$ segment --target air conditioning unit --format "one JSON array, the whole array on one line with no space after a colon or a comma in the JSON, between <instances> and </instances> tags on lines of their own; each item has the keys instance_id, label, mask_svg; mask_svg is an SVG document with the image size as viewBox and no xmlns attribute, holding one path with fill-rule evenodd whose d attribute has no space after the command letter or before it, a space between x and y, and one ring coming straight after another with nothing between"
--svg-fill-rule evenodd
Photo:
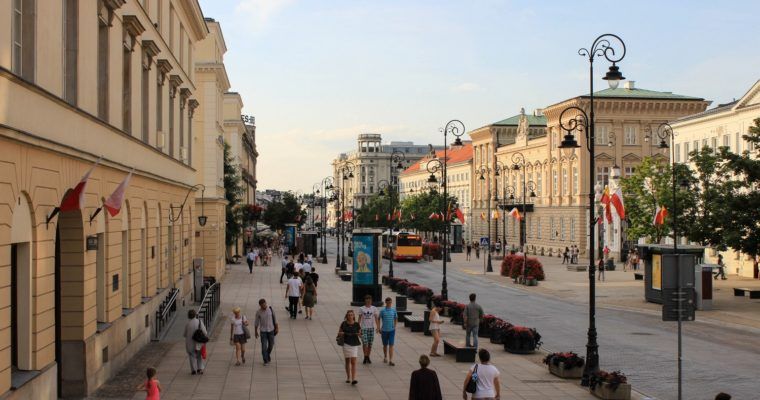
<instances>
[{"instance_id":1,"label":"air conditioning unit","mask_svg":"<svg viewBox=\"0 0 760 400\"><path fill-rule=\"evenodd\" d=\"M156 134L156 147L160 149L164 149L165 145L165 133L162 131L157 131Z\"/></svg>"},{"instance_id":2,"label":"air conditioning unit","mask_svg":"<svg viewBox=\"0 0 760 400\"><path fill-rule=\"evenodd\" d=\"M183 162L187 162L188 158L188 154L187 147L181 145L179 154L180 156L180 160Z\"/></svg>"}]
</instances>

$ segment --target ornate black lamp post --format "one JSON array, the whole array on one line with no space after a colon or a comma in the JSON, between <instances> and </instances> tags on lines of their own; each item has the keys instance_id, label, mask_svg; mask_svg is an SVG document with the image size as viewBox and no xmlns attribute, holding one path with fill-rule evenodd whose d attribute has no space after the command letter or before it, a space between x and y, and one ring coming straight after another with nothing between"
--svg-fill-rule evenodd
<instances>
[{"instance_id":1,"label":"ornate black lamp post","mask_svg":"<svg viewBox=\"0 0 760 400\"><path fill-rule=\"evenodd\" d=\"M504 195L503 193L504 200L504 204L503 211L504 215L503 222L503 236L506 244L507 230L507 226L506 222L507 220L506 216L508 204L514 204L515 196L514 198L515 191L514 187L506 185L506 182L504 182ZM505 255L506 253L506 247L505 249ZM506 201L509 200L509 203Z\"/></svg>"},{"instance_id":2,"label":"ornate black lamp post","mask_svg":"<svg viewBox=\"0 0 760 400\"><path fill-rule=\"evenodd\" d=\"M465 132L465 126L460 120L451 120L440 130L444 136L444 156L442 162L440 159L434 158L427 163L426 168L431 174L427 181L430 185L438 183L435 173L441 171L441 185L443 189L443 194L442 203L448 201L448 193L447 188L448 184L447 173L448 151L448 134L453 135L455 139L451 146L453 150L461 148L463 144L460 138ZM444 300L448 300L447 277L447 262L449 259L449 242L448 235L450 228L451 213L446 204L442 204L442 209L446 210L444 218L442 252L442 265L443 275L441 287L441 295Z\"/></svg>"},{"instance_id":3,"label":"ornate black lamp post","mask_svg":"<svg viewBox=\"0 0 760 400\"><path fill-rule=\"evenodd\" d=\"M340 225L341 229L340 236L340 249L338 266L341 270L345 271L347 268L346 262L345 247L346 223L345 218L345 190L347 181L354 177L353 171L355 170L354 164L347 160L340 169L341 174L342 186L340 191L341 201L341 221Z\"/></svg>"},{"instance_id":4,"label":"ornate black lamp post","mask_svg":"<svg viewBox=\"0 0 760 400\"><path fill-rule=\"evenodd\" d=\"M488 248L485 253L486 263L486 272L493 272L492 262L491 257L491 250L492 246L491 239L491 197L490 180L488 181L486 190L487 196L487 216L486 214L487 226ZM485 175L491 173L491 168L482 164L481 167L474 172L480 174L479 180L484 181L486 180Z\"/></svg>"},{"instance_id":5,"label":"ornate black lamp post","mask_svg":"<svg viewBox=\"0 0 760 400\"><path fill-rule=\"evenodd\" d=\"M531 180L530 182L526 181L526 161L524 156L520 151L512 154L511 158L513 170L517 171L522 170L523 177L522 178L522 215L519 221L519 243L523 257L523 282L526 282L527 278L527 253L526 244L527 240L526 235L526 215L528 190L530 190L530 197L535 198L535 185Z\"/></svg>"},{"instance_id":6,"label":"ornate black lamp post","mask_svg":"<svg viewBox=\"0 0 760 400\"><path fill-rule=\"evenodd\" d=\"M499 197L498 182L500 176L502 172L506 172L506 168L504 164L500 161L496 160L494 164L494 185L493 192L495 209L498 210L500 201ZM494 231L496 236L495 240L498 242L499 240L498 225L498 219L495 223L495 227ZM502 240L505 242L507 237L505 235ZM504 216L502 212L501 218L505 220ZM505 247L502 243L500 247Z\"/></svg>"},{"instance_id":7,"label":"ornate black lamp post","mask_svg":"<svg viewBox=\"0 0 760 400\"><path fill-rule=\"evenodd\" d=\"M378 182L379 194L381 196L388 195L389 207L388 221L389 235L387 244L389 248L389 266L388 277L394 277L393 270L393 245L391 241L395 222L394 207L394 198L396 194L393 189L393 185L387 180L382 180Z\"/></svg>"},{"instance_id":8,"label":"ornate black lamp post","mask_svg":"<svg viewBox=\"0 0 760 400\"><path fill-rule=\"evenodd\" d=\"M320 201L321 210L320 214L321 232L321 249L320 256L322 260L322 263L327 263L326 247L327 237L326 239L327 231L327 218L326 214L327 210L327 203L333 189L333 178L329 176L321 181L323 194Z\"/></svg>"},{"instance_id":9,"label":"ornate black lamp post","mask_svg":"<svg viewBox=\"0 0 760 400\"><path fill-rule=\"evenodd\" d=\"M588 386L590 375L599 370L599 359L597 337L595 322L595 272L594 251L595 239L594 228L596 221L594 214L595 148L594 99L594 83L593 62L596 57L603 57L612 63L603 79L608 81L610 88L616 89L620 80L625 79L615 64L623 59L626 53L626 47L621 38L613 34L603 34L596 38L589 49L583 48L578 51L579 55L587 58L589 63L589 114L579 107L567 107L560 115L560 127L565 130L566 134L559 147L563 149L567 154L572 154L575 148L580 147L574 135L574 130L583 131L586 137L586 147L589 152L589 180L588 184L589 192L589 238L589 321L586 362L583 373L581 385ZM612 46L611 40L620 44L620 51L616 51ZM567 121L563 118L568 111L573 115L568 115Z\"/></svg>"}]
</instances>

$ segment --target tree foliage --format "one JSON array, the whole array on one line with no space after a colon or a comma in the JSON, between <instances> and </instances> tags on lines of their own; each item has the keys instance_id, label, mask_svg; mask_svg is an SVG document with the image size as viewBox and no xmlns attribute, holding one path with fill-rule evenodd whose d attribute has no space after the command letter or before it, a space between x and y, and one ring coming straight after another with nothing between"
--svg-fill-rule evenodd
<instances>
[{"instance_id":1,"label":"tree foliage","mask_svg":"<svg viewBox=\"0 0 760 400\"><path fill-rule=\"evenodd\" d=\"M284 229L285 225L294 223L300 225L304 223L306 219L306 212L302 208L298 200L295 195L289 192L283 192L281 200L272 202L264 211L262 217L263 222L268 225L274 230L279 230Z\"/></svg>"},{"instance_id":2,"label":"tree foliage","mask_svg":"<svg viewBox=\"0 0 760 400\"><path fill-rule=\"evenodd\" d=\"M458 206L458 201L456 197L450 195L445 199L442 192L432 191L417 194L407 197L403 200L401 208L403 216L400 226L407 229L413 229L419 232L435 232L442 231L444 226L444 220L440 219L431 219L430 216L434 213L446 215L448 214L451 221L455 219L454 211Z\"/></svg>"},{"instance_id":3,"label":"tree foliage","mask_svg":"<svg viewBox=\"0 0 760 400\"><path fill-rule=\"evenodd\" d=\"M225 209L226 218L225 241L227 246L233 245L239 237L243 228L243 223L240 205L243 192L243 188L241 182L241 176L237 166L233 162L229 144L224 141L223 154L223 178L225 194L225 198L227 202Z\"/></svg>"},{"instance_id":4,"label":"tree foliage","mask_svg":"<svg viewBox=\"0 0 760 400\"><path fill-rule=\"evenodd\" d=\"M388 218L396 211L391 207L391 195L393 203L395 209L399 209L398 195L395 190L389 190L390 193L387 192L383 194L378 193L371 197L357 212L356 222L362 227L383 228L389 227L391 223Z\"/></svg>"}]
</instances>

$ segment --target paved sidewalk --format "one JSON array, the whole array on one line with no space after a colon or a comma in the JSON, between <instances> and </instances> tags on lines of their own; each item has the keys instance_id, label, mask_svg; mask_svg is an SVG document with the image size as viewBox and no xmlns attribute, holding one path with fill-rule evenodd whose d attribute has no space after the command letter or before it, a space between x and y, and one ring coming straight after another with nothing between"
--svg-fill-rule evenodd
<instances>
[{"instance_id":1,"label":"paved sidewalk","mask_svg":"<svg viewBox=\"0 0 760 400\"><path fill-rule=\"evenodd\" d=\"M264 297L271 303L277 315L280 328L271 365L264 367L260 353L260 341L250 341L247 346L247 364L234 367L234 348L228 344L229 325L222 320L213 334L208 346L208 364L204 376L191 376L183 344L176 343L158 366L158 377L164 389L162 399L342 399L401 399L407 397L410 373L418 367L418 355L428 352L432 339L399 326L396 339L396 367L391 367L381 362L382 347L377 337L372 365L357 364L358 383L355 387L345 383L342 352L334 341L340 321L350 304L351 283L340 281L335 275L331 264L314 264L320 274L315 320L289 319L285 310L284 286L278 283L280 272L278 267L257 267L252 276L241 266L234 266L222 282L222 317L227 317L235 305L240 306L249 318L253 318L259 298ZM502 372L502 399L589 399L593 397L575 381L565 381L550 375L538 361L541 355L523 356L507 354L500 346L489 344L485 338L480 344L492 351L493 362ZM454 362L452 357L433 358L431 367L437 370L445 399L461 399L461 386L469 364ZM443 324L443 337L464 338L461 327ZM421 314L423 305L409 305L415 314ZM131 398L140 399L145 395L137 393Z\"/></svg>"}]
</instances>

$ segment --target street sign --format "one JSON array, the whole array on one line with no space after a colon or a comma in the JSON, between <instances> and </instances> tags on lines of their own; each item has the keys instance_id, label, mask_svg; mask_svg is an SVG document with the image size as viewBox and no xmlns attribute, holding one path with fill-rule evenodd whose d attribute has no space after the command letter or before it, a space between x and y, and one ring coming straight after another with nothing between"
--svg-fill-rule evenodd
<instances>
[{"instance_id":1,"label":"street sign","mask_svg":"<svg viewBox=\"0 0 760 400\"><path fill-rule=\"evenodd\" d=\"M480 246L483 247L487 247L489 244L489 238L487 237L481 237L480 240Z\"/></svg>"},{"instance_id":2,"label":"street sign","mask_svg":"<svg viewBox=\"0 0 760 400\"><path fill-rule=\"evenodd\" d=\"M662 295L663 304L662 309L662 321L678 321L678 309L679 297L681 301L681 321L695 321L695 288L689 288L673 289L663 288Z\"/></svg>"}]
</instances>

